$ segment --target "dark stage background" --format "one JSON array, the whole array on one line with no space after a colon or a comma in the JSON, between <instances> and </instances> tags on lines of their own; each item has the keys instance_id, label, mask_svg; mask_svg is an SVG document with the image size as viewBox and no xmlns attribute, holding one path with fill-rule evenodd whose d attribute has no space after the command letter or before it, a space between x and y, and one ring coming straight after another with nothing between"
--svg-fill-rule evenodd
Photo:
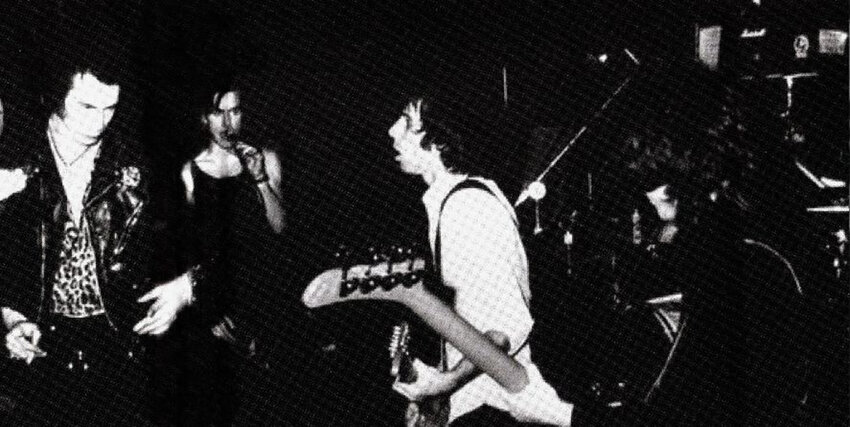
<instances>
[{"instance_id":1,"label":"dark stage background","mask_svg":"<svg viewBox=\"0 0 850 427\"><path fill-rule=\"evenodd\" d=\"M403 401L391 392L385 346L393 323L402 311L368 303L309 312L297 302L301 291L312 276L332 265L331 255L338 244L411 243L424 237L423 183L398 172L387 131L405 104L404 94L434 85L462 105L481 147L482 162L513 200L525 182L541 171L553 144L562 144L584 124L592 126L549 177L550 194L540 207L544 227L554 227L573 211L587 208L585 180L589 171L601 179L597 204L605 203L605 177L615 177L619 148L612 145L612 129L641 125L642 103L654 104L683 91L697 101L704 90L694 64L694 25L722 24L733 35L754 22L764 22L778 34L847 27L847 3L840 1L766 1L756 16L746 1L615 1L507 2L487 1L401 2L162 1L16 1L0 5L0 91L9 123L36 110L40 74L52 55L75 46L62 44L63 31L109 31L129 52L136 81L122 93L121 119L140 138L155 169L156 188L167 196L161 210L163 219L174 213L181 194L178 177L180 167L198 147L198 117L190 105L197 91L217 75L238 74L249 84L247 127L256 142L278 149L284 162L288 227L282 238L285 251L268 257L286 266L285 277L270 277L269 286L280 288L280 313L275 318L282 342L278 353L287 369L311 371L301 388L273 392L304 395L303 423L351 418L372 426L403 410ZM847 180L847 54L797 63L781 55L783 40L776 39L758 73L790 72L801 67L822 72L800 100L808 106L817 149L806 151L824 174ZM741 94L755 94L751 107L765 143L781 141L785 92L781 81L756 80L742 85ZM750 72L733 37L725 37L721 45L721 71L736 78ZM589 122L593 113L629 75L635 79L601 119ZM557 295L536 289L535 299L548 309L557 310ZM520 209L524 229L531 230L532 213L529 203ZM533 136L543 126L561 137L547 142ZM677 76L681 85L654 92L672 76ZM0 150L18 143L5 134ZM504 98L503 71L507 77L507 103ZM637 66L624 49L641 62Z\"/></svg>"}]
</instances>

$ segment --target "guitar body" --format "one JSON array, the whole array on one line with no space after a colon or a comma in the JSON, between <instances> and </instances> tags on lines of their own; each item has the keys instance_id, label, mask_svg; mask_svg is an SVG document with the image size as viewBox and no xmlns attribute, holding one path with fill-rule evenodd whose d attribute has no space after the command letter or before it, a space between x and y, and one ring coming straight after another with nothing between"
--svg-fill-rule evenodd
<instances>
[{"instance_id":1,"label":"guitar body","mask_svg":"<svg viewBox=\"0 0 850 427\"><path fill-rule=\"evenodd\" d=\"M409 402L405 412L404 424L408 427L444 427L448 424L449 408L449 396L437 396L418 402ZM395 377L397 381L404 383L411 383L416 381L417 375L412 363L412 358L409 351L411 325L407 322L403 322L399 325L394 327L393 334L389 344L390 356L392 358L391 375Z\"/></svg>"},{"instance_id":2,"label":"guitar body","mask_svg":"<svg viewBox=\"0 0 850 427\"><path fill-rule=\"evenodd\" d=\"M449 411L449 400L448 396L440 396L417 402L409 402L405 414L405 427L444 427L448 425Z\"/></svg>"}]
</instances>

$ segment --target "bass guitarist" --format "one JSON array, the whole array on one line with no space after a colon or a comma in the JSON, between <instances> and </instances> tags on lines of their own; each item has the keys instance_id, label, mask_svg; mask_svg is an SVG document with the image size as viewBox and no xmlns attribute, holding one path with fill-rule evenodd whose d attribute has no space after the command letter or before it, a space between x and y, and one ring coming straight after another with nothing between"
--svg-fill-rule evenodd
<instances>
[{"instance_id":1,"label":"bass guitarist","mask_svg":"<svg viewBox=\"0 0 850 427\"><path fill-rule=\"evenodd\" d=\"M422 96L409 99L401 115L388 131L397 155L395 159L404 173L421 176L429 187L422 199L429 219L429 236L436 274L453 295L452 307L457 314L485 335L525 369L529 384L518 392L509 392L463 356L461 352L449 343L442 343L442 367L429 366L418 360L412 363L417 376L413 383L396 382L392 388L413 402L449 394L448 423L454 426L469 425L517 425L523 422L570 425L574 406L563 401L543 378L532 361L528 338L534 323L529 310L530 295L526 254L516 227L516 216L509 202L493 181L469 175L472 159L467 153L466 140L453 131L452 120L461 116L449 114L444 105Z\"/></svg>"}]
</instances>

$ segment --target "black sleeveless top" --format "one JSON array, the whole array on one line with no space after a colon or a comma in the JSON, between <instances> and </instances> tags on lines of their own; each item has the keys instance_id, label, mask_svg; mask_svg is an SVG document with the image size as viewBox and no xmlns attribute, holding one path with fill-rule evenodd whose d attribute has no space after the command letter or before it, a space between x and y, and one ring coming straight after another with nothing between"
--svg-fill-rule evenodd
<instances>
[{"instance_id":1,"label":"black sleeveless top","mask_svg":"<svg viewBox=\"0 0 850 427\"><path fill-rule=\"evenodd\" d=\"M244 174L233 177L215 178L202 171L193 160L191 164L191 173L194 184L194 207L190 216L189 229L193 262L201 265L204 272L203 287L203 300L205 319L216 324L225 313L241 326L255 327L264 323L263 319L273 307L266 307L270 295L279 286L271 280L276 276L271 269L274 264L272 257L277 255L275 235L267 221L262 198L255 184Z\"/></svg>"}]
</instances>

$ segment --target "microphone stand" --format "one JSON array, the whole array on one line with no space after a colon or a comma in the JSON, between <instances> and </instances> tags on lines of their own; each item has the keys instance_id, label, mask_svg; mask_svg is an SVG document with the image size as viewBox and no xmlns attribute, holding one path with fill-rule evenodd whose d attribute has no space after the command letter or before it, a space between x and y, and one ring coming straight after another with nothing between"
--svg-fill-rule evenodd
<instances>
[{"instance_id":1,"label":"microphone stand","mask_svg":"<svg viewBox=\"0 0 850 427\"><path fill-rule=\"evenodd\" d=\"M585 133L591 123L600 117L607 108L611 102L632 80L634 76L629 76L621 83L611 96L609 96L589 121L590 123L584 125L570 140L564 147L537 177L537 178L527 185L518 198L514 205L516 207L523 203L529 198L540 200L534 198L534 193L533 185L542 185L542 180L563 157L575 144L578 139Z\"/></svg>"},{"instance_id":2,"label":"microphone stand","mask_svg":"<svg viewBox=\"0 0 850 427\"><path fill-rule=\"evenodd\" d=\"M542 180L561 159L574 145L579 138L586 132L590 125L602 115L611 103L634 78L635 72L631 75L625 78L622 82L595 112L587 124L581 127L579 130L547 166L521 193L514 205L516 207L526 201L529 197L534 198L532 192L535 190L531 189L533 184L542 184ZM627 48L623 50L636 65L641 65L637 59Z\"/></svg>"},{"instance_id":3,"label":"microphone stand","mask_svg":"<svg viewBox=\"0 0 850 427\"><path fill-rule=\"evenodd\" d=\"M570 149L571 150L580 137L585 133L591 124L602 116L612 102L631 82L637 73L634 72L624 79L613 92L601 105L594 113L588 121L566 144L539 175L531 182L527 184L518 197L513 207L517 207L530 198L535 201L535 220L534 235L541 233L543 229L540 223L539 206L541 200L546 196L546 188L542 181L546 176L558 163ZM636 65L640 65L640 61L627 49L623 50Z\"/></svg>"}]
</instances>

